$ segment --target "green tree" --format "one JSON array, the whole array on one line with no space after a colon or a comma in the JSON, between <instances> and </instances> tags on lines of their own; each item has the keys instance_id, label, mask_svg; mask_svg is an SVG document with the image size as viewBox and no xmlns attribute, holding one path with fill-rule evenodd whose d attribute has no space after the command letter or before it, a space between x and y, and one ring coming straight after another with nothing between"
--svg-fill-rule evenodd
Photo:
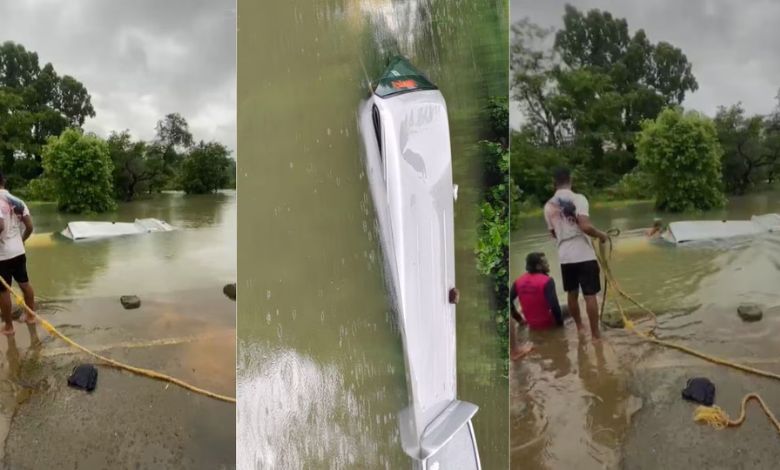
<instances>
[{"instance_id":1,"label":"green tree","mask_svg":"<svg viewBox=\"0 0 780 470\"><path fill-rule=\"evenodd\" d=\"M230 189L236 189L237 164L234 158L229 159L229 164L226 170L227 178L227 182L225 188Z\"/></svg>"},{"instance_id":2,"label":"green tree","mask_svg":"<svg viewBox=\"0 0 780 470\"><path fill-rule=\"evenodd\" d=\"M568 165L566 155L559 149L542 144L536 141L536 136L531 130L527 129L512 132L511 143L512 162L510 169L513 181L523 191L525 204L531 206L538 206L543 204L548 196L552 196L552 170L557 167Z\"/></svg>"},{"instance_id":3,"label":"green tree","mask_svg":"<svg viewBox=\"0 0 780 470\"><path fill-rule=\"evenodd\" d=\"M205 143L202 141L196 145L184 159L181 169L180 184L183 190L189 194L198 194L213 193L220 189L226 188L230 181L228 170L231 166L230 151L223 145L216 142Z\"/></svg>"},{"instance_id":4,"label":"green tree","mask_svg":"<svg viewBox=\"0 0 780 470\"><path fill-rule=\"evenodd\" d=\"M523 112L525 121L522 126L535 134L543 144L554 147L560 144L571 133L561 112L556 80L556 72L559 62L556 53L553 49L545 49L547 40L555 30L542 28L526 19L522 19L512 26L513 36L511 50L512 95L519 104Z\"/></svg>"},{"instance_id":5,"label":"green tree","mask_svg":"<svg viewBox=\"0 0 780 470\"><path fill-rule=\"evenodd\" d=\"M766 178L768 183L773 183L780 172L780 93L776 96L777 104L776 108L765 120L765 144L768 152L771 156L772 163L766 166Z\"/></svg>"},{"instance_id":6,"label":"green tree","mask_svg":"<svg viewBox=\"0 0 780 470\"><path fill-rule=\"evenodd\" d=\"M642 121L655 118L663 108L681 104L687 92L696 90L698 85L692 73L692 67L681 50L665 42L651 43L642 28L631 35L626 19L614 18L610 13L594 9L584 13L567 4L563 19L564 27L556 33L554 47L563 64L556 73L561 94L565 96L562 114L570 120L578 138L590 149L592 160L588 165L590 169L607 169L614 177L607 174L606 178L595 175L597 184L603 186L614 183L617 177L632 170L636 164L634 142Z\"/></svg>"},{"instance_id":7,"label":"green tree","mask_svg":"<svg viewBox=\"0 0 780 470\"><path fill-rule=\"evenodd\" d=\"M102 212L113 210L116 206L112 196L112 174L113 168L108 147L105 141L93 135L86 135L76 129L67 129L58 137L51 137L43 150L43 166L45 175L53 184L59 210L66 212L79 213Z\"/></svg>"},{"instance_id":8,"label":"green tree","mask_svg":"<svg viewBox=\"0 0 780 470\"><path fill-rule=\"evenodd\" d=\"M643 122L637 145L640 167L652 180L656 204L659 209L672 211L705 210L722 206L725 200L722 190L721 175L721 157L723 152L718 141L717 132L713 123L710 119L696 113L691 112L684 114L680 109L668 108L661 112L657 119Z\"/></svg>"},{"instance_id":9,"label":"green tree","mask_svg":"<svg viewBox=\"0 0 780 470\"><path fill-rule=\"evenodd\" d=\"M4 172L10 177L17 177L23 181L38 176L42 172L41 161L42 148L50 137L58 136L68 127L81 127L87 118L96 116L89 93L79 81L69 76L59 76L50 62L41 67L36 53L25 49L22 45L8 41L0 44L0 153ZM27 160L20 169L15 168L18 160Z\"/></svg>"},{"instance_id":10,"label":"green tree","mask_svg":"<svg viewBox=\"0 0 780 470\"><path fill-rule=\"evenodd\" d=\"M550 195L548 170L542 171L547 164L562 164L571 167L578 176L579 190L603 189L622 184L621 177L634 171L637 165L635 142L643 120L654 119L664 107L680 105L688 92L698 89L690 64L682 51L665 42L652 43L642 29L630 33L627 21L600 10L590 10L586 14L567 4L563 18L563 28L557 31L540 27L525 19L514 24L512 30L512 92L523 113L523 120L513 141L523 153L512 151L512 169L530 165L523 173L512 171L526 204L543 202Z\"/></svg>"},{"instance_id":11,"label":"green tree","mask_svg":"<svg viewBox=\"0 0 780 470\"><path fill-rule=\"evenodd\" d=\"M720 107L714 121L718 134L719 140L724 151L723 166L723 178L727 192L742 194L758 183L769 179L780 158L780 148L778 144L778 132L774 125L772 115L767 117L760 115L746 116L741 104L728 107Z\"/></svg>"},{"instance_id":12,"label":"green tree","mask_svg":"<svg viewBox=\"0 0 780 470\"><path fill-rule=\"evenodd\" d=\"M128 130L119 133L113 132L107 140L109 152L113 165L113 180L116 197L127 202L133 200L136 195L146 189L155 176L156 167L155 162L149 162L152 157L147 144L142 141L133 141Z\"/></svg>"},{"instance_id":13,"label":"green tree","mask_svg":"<svg viewBox=\"0 0 780 470\"><path fill-rule=\"evenodd\" d=\"M149 170L154 174L147 186L149 192L158 191L171 186L188 151L192 146L194 141L186 119L176 112L167 115L157 123L155 140L148 145L148 156L147 161Z\"/></svg>"}]
</instances>

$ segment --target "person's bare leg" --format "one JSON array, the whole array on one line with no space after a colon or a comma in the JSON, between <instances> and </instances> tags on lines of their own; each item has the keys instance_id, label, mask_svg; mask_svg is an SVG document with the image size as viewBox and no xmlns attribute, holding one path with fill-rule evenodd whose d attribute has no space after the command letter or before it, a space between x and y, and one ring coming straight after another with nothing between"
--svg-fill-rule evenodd
<instances>
[{"instance_id":1,"label":"person's bare leg","mask_svg":"<svg viewBox=\"0 0 780 470\"><path fill-rule=\"evenodd\" d=\"M30 283L26 282L27 283L19 283L19 286L23 293L25 303L31 310L35 311L36 308L35 303L34 291ZM25 310L23 314L24 321L29 324L35 322L35 318L31 315Z\"/></svg>"},{"instance_id":2,"label":"person's bare leg","mask_svg":"<svg viewBox=\"0 0 780 470\"><path fill-rule=\"evenodd\" d=\"M598 311L598 301L596 295L588 295L583 297L585 298L586 310L590 324L591 334L593 339L600 339L600 333Z\"/></svg>"},{"instance_id":3,"label":"person's bare leg","mask_svg":"<svg viewBox=\"0 0 780 470\"><path fill-rule=\"evenodd\" d=\"M8 342L8 346L6 351L6 355L8 360L9 367L9 371L12 379L18 380L20 373L20 360L18 348L15 341L15 336L10 335L6 337Z\"/></svg>"},{"instance_id":4,"label":"person's bare leg","mask_svg":"<svg viewBox=\"0 0 780 470\"><path fill-rule=\"evenodd\" d=\"M0 295L0 311L2 318L4 324L1 332L6 335L14 335L14 330L12 318L12 308L10 292L6 289Z\"/></svg>"},{"instance_id":5,"label":"person's bare leg","mask_svg":"<svg viewBox=\"0 0 780 470\"><path fill-rule=\"evenodd\" d=\"M516 327L515 321L511 317L508 319L509 323L510 349L510 359L515 360L519 355L519 346L517 338Z\"/></svg>"},{"instance_id":6,"label":"person's bare leg","mask_svg":"<svg viewBox=\"0 0 780 470\"><path fill-rule=\"evenodd\" d=\"M583 327L580 312L578 300L579 295L579 291L571 291L567 293L567 302L569 313L574 320L577 328L578 332L583 332Z\"/></svg>"},{"instance_id":7,"label":"person's bare leg","mask_svg":"<svg viewBox=\"0 0 780 470\"><path fill-rule=\"evenodd\" d=\"M510 360L514 361L519 359L525 356L530 353L533 349L533 343L529 342L521 344L517 336L517 323L510 320L510 342L511 346L510 353Z\"/></svg>"}]
</instances>

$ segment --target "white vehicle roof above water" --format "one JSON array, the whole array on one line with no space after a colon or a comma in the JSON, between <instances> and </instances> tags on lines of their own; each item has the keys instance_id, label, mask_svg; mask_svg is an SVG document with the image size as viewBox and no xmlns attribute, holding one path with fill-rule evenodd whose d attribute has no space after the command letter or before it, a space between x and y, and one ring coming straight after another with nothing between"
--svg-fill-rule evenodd
<instances>
[{"instance_id":1,"label":"white vehicle roof above water","mask_svg":"<svg viewBox=\"0 0 780 470\"><path fill-rule=\"evenodd\" d=\"M163 232L172 231L174 228L167 223L158 219L150 218L136 219L133 223L112 222L76 221L68 223L67 227L60 233L65 237L75 241L77 240L94 239L157 232Z\"/></svg>"},{"instance_id":2,"label":"white vehicle roof above water","mask_svg":"<svg viewBox=\"0 0 780 470\"><path fill-rule=\"evenodd\" d=\"M684 221L672 222L664 236L666 240L677 244L698 241L716 240L736 237L753 236L761 234L780 231L780 214L769 214L754 216L749 220L698 221Z\"/></svg>"},{"instance_id":3,"label":"white vehicle roof above water","mask_svg":"<svg viewBox=\"0 0 780 470\"><path fill-rule=\"evenodd\" d=\"M443 96L432 83L403 58L394 58L390 63L367 100L361 104L359 116L361 134L365 148L366 168L377 217L385 262L386 275L403 339L410 405L399 414L402 445L406 453L412 457L416 469L480 469L480 463L471 419L477 410L477 405L457 400L456 361L455 306L449 302L449 292L455 285L453 201L458 193L452 181L452 167L447 107Z\"/></svg>"}]
</instances>

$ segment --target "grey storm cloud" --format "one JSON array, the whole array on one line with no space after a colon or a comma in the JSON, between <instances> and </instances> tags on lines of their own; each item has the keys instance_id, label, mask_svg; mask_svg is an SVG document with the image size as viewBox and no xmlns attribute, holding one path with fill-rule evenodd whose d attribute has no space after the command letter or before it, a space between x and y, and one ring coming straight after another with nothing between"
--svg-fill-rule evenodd
<instances>
[{"instance_id":1,"label":"grey storm cloud","mask_svg":"<svg viewBox=\"0 0 780 470\"><path fill-rule=\"evenodd\" d=\"M84 128L105 137L112 131L128 129L136 138L147 139L153 137L156 122L168 113L177 112L186 118L196 140L216 140L236 151L236 0L209 0L121 1L85 0L76 2L63 0L1 0L0 5L0 41L14 41L37 53L41 64L51 62L60 75L71 75L83 83L91 94L97 117L87 121Z\"/></svg>"},{"instance_id":2,"label":"grey storm cloud","mask_svg":"<svg viewBox=\"0 0 780 470\"><path fill-rule=\"evenodd\" d=\"M525 17L542 26L561 28L564 7L568 3L581 10L600 9L627 20L630 31L643 28L652 42L666 41L681 49L692 64L694 74L699 84L699 90L687 95L684 104L686 108L700 111L712 116L722 104L726 106L741 102L748 113L768 113L774 109L780 84L780 60L776 45L780 43L780 2L773 0L654 0L511 0L511 17L513 22ZM517 108L513 107L513 123L518 122L519 117Z\"/></svg>"}]
</instances>

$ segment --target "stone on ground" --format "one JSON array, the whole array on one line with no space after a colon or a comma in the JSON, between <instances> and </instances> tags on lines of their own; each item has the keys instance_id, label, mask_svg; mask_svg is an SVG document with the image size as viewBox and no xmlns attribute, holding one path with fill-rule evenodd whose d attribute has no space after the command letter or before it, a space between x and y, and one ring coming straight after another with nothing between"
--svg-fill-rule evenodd
<instances>
[{"instance_id":1,"label":"stone on ground","mask_svg":"<svg viewBox=\"0 0 780 470\"><path fill-rule=\"evenodd\" d=\"M120 301L125 309L135 309L140 307L141 301L139 297L134 295L129 295L127 296L121 296Z\"/></svg>"},{"instance_id":2,"label":"stone on ground","mask_svg":"<svg viewBox=\"0 0 780 470\"><path fill-rule=\"evenodd\" d=\"M749 303L739 305L737 312L740 317L744 321L758 321L762 319L763 313L760 307L757 304Z\"/></svg>"}]
</instances>

